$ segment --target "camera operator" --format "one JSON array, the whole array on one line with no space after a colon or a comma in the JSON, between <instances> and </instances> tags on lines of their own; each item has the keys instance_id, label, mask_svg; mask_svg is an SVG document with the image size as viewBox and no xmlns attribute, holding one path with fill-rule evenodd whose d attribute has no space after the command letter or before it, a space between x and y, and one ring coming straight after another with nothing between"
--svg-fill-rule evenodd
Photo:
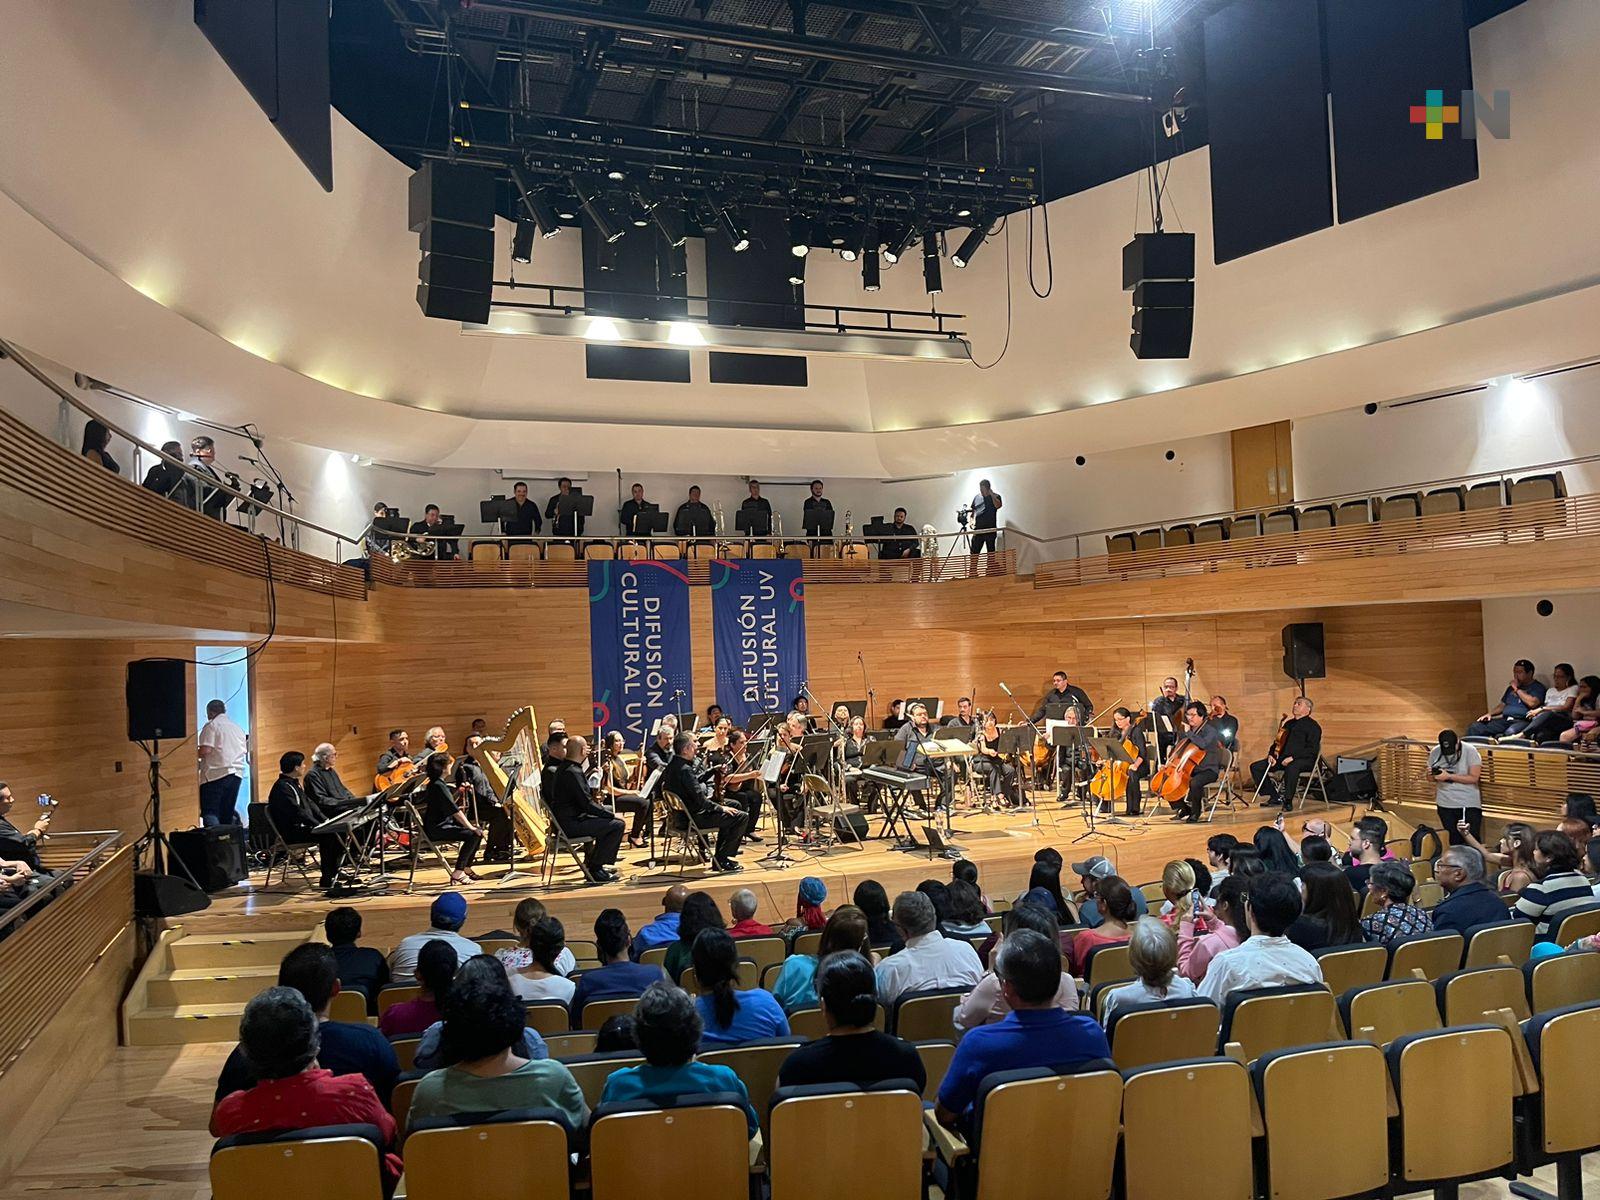
<instances>
[{"instance_id":1,"label":"camera operator","mask_svg":"<svg viewBox=\"0 0 1600 1200\"><path fill-rule=\"evenodd\" d=\"M1474 842L1481 841L1483 826L1482 796L1479 784L1482 772L1482 758L1476 746L1461 741L1453 730L1444 730L1439 733L1438 743L1428 754L1427 775L1435 785L1436 795L1435 803L1442 829L1448 831L1451 845L1467 845L1464 833L1469 833Z\"/></svg>"},{"instance_id":2,"label":"camera operator","mask_svg":"<svg viewBox=\"0 0 1600 1200\"><path fill-rule=\"evenodd\" d=\"M971 507L974 530L971 540L971 553L975 555L985 552L995 553L997 538L997 512L1002 506L1002 496L992 490L989 479L980 481L978 494L972 496Z\"/></svg>"}]
</instances>

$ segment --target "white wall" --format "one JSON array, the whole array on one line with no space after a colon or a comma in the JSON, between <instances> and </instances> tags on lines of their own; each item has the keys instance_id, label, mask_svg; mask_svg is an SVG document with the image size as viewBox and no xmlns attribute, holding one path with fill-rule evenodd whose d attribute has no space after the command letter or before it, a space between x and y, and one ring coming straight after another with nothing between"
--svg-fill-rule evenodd
<instances>
[{"instance_id":1,"label":"white wall","mask_svg":"<svg viewBox=\"0 0 1600 1200\"><path fill-rule=\"evenodd\" d=\"M1496 702L1510 680L1512 663L1523 657L1535 663L1537 678L1549 684L1556 662L1571 662L1579 676L1600 673L1600 592L1556 593L1550 592L1483 600L1482 606L1485 685L1490 702ZM1549 617L1541 617L1535 609L1540 599L1549 599L1555 607Z\"/></svg>"}]
</instances>

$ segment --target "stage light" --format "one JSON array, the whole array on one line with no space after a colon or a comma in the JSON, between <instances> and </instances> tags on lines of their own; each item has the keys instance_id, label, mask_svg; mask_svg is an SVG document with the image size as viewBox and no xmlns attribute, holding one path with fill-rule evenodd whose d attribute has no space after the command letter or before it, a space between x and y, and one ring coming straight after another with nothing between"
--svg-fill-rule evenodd
<instances>
[{"instance_id":1,"label":"stage light","mask_svg":"<svg viewBox=\"0 0 1600 1200\"><path fill-rule=\"evenodd\" d=\"M590 320L583 337L589 340L606 341L620 341L622 336L620 330L612 319L605 317L595 317Z\"/></svg>"},{"instance_id":2,"label":"stage light","mask_svg":"<svg viewBox=\"0 0 1600 1200\"><path fill-rule=\"evenodd\" d=\"M956 213L957 217L966 218L971 216L971 209L967 207L961 207Z\"/></svg>"},{"instance_id":3,"label":"stage light","mask_svg":"<svg viewBox=\"0 0 1600 1200\"><path fill-rule=\"evenodd\" d=\"M531 262L531 254L537 231L536 223L530 216L517 219L511 254L512 261L524 264Z\"/></svg>"},{"instance_id":4,"label":"stage light","mask_svg":"<svg viewBox=\"0 0 1600 1200\"><path fill-rule=\"evenodd\" d=\"M546 238L552 237L560 232L559 218L556 208L542 189L526 194L525 198L529 209L540 232Z\"/></svg>"},{"instance_id":5,"label":"stage light","mask_svg":"<svg viewBox=\"0 0 1600 1200\"><path fill-rule=\"evenodd\" d=\"M649 214L664 239L674 248L681 247L685 244L687 237L682 211L677 207L656 199L648 208Z\"/></svg>"},{"instance_id":6,"label":"stage light","mask_svg":"<svg viewBox=\"0 0 1600 1200\"><path fill-rule=\"evenodd\" d=\"M914 237L914 230L908 225L893 228L886 236L886 240L883 247L883 258L892 264L898 262L910 245Z\"/></svg>"},{"instance_id":7,"label":"stage light","mask_svg":"<svg viewBox=\"0 0 1600 1200\"><path fill-rule=\"evenodd\" d=\"M839 252L841 257L844 261L851 262L857 261L859 254L857 250L848 246L844 246Z\"/></svg>"},{"instance_id":8,"label":"stage light","mask_svg":"<svg viewBox=\"0 0 1600 1200\"><path fill-rule=\"evenodd\" d=\"M648 227L651 221L648 209L640 199L636 197L631 201L631 220L633 225L638 228Z\"/></svg>"},{"instance_id":9,"label":"stage light","mask_svg":"<svg viewBox=\"0 0 1600 1200\"><path fill-rule=\"evenodd\" d=\"M674 345L700 347L706 345L706 340L701 330L697 325L686 322L670 322L668 328L668 343Z\"/></svg>"},{"instance_id":10,"label":"stage light","mask_svg":"<svg viewBox=\"0 0 1600 1200\"><path fill-rule=\"evenodd\" d=\"M958 268L965 268L987 238L987 231L981 223L972 229L956 251L951 256L952 263Z\"/></svg>"},{"instance_id":11,"label":"stage light","mask_svg":"<svg viewBox=\"0 0 1600 1200\"><path fill-rule=\"evenodd\" d=\"M939 259L938 235L930 231L923 234L922 243L925 290L930 296L942 293L942 277Z\"/></svg>"},{"instance_id":12,"label":"stage light","mask_svg":"<svg viewBox=\"0 0 1600 1200\"><path fill-rule=\"evenodd\" d=\"M623 171L614 167L607 170L607 178L616 182L620 182L625 179L625 175Z\"/></svg>"},{"instance_id":13,"label":"stage light","mask_svg":"<svg viewBox=\"0 0 1600 1200\"><path fill-rule=\"evenodd\" d=\"M864 292L876 292L880 290L880 254L878 250L869 248L862 254L862 280Z\"/></svg>"},{"instance_id":14,"label":"stage light","mask_svg":"<svg viewBox=\"0 0 1600 1200\"><path fill-rule=\"evenodd\" d=\"M716 213L718 223L727 237L731 248L736 252L743 252L749 248L750 242L748 230L733 208L726 206L718 206Z\"/></svg>"},{"instance_id":15,"label":"stage light","mask_svg":"<svg viewBox=\"0 0 1600 1200\"><path fill-rule=\"evenodd\" d=\"M595 258L597 269L602 272L615 272L617 252L614 241L603 241L595 247Z\"/></svg>"},{"instance_id":16,"label":"stage light","mask_svg":"<svg viewBox=\"0 0 1600 1200\"><path fill-rule=\"evenodd\" d=\"M791 254L797 257L805 257L809 251L809 240L811 232L810 222L804 215L797 212L791 212L788 218L788 229Z\"/></svg>"},{"instance_id":17,"label":"stage light","mask_svg":"<svg viewBox=\"0 0 1600 1200\"><path fill-rule=\"evenodd\" d=\"M582 210L605 243L611 243L620 239L626 231L617 224L614 214L610 213L602 197L585 189L582 184L574 179L573 186Z\"/></svg>"}]
</instances>

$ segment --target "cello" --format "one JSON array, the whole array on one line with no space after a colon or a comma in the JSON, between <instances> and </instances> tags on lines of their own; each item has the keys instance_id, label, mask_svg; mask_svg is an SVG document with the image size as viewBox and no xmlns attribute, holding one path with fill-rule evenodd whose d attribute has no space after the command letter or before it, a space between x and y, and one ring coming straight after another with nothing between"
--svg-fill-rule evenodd
<instances>
[{"instance_id":1,"label":"cello","mask_svg":"<svg viewBox=\"0 0 1600 1200\"><path fill-rule=\"evenodd\" d=\"M1095 773L1089 784L1090 795L1106 804L1112 804L1118 797L1125 797L1130 764L1113 760L1102 764ZM1138 756L1138 750L1131 739L1124 738L1122 742L1123 748L1131 758ZM1129 713L1129 729L1146 714L1145 709L1141 708Z\"/></svg>"}]
</instances>

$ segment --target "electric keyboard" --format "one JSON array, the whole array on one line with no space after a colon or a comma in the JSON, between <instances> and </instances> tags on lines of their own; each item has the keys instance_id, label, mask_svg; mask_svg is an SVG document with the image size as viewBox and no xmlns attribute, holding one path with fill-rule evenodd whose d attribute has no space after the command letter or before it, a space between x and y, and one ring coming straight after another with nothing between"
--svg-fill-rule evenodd
<instances>
[{"instance_id":1,"label":"electric keyboard","mask_svg":"<svg viewBox=\"0 0 1600 1200\"><path fill-rule=\"evenodd\" d=\"M932 782L928 776L918 773L905 771L885 766L866 767L861 773L862 777L899 789L910 791L926 790Z\"/></svg>"}]
</instances>

